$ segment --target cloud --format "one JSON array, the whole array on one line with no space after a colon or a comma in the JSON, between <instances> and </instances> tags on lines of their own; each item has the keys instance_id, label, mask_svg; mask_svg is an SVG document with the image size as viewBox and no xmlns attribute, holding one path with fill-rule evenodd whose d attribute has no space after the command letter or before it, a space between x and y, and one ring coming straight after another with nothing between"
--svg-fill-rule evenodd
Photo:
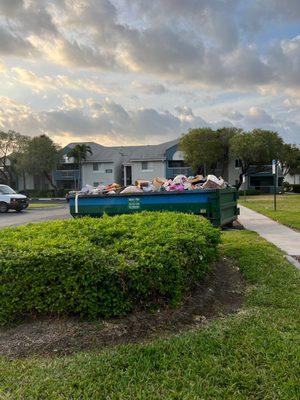
<instances>
[{"instance_id":1,"label":"cloud","mask_svg":"<svg viewBox=\"0 0 300 400\"><path fill-rule=\"evenodd\" d=\"M24 68L15 67L10 70L13 74L12 78L20 84L26 85L36 92L43 92L51 90L54 91L63 91L67 90L80 91L85 91L102 94L116 94L120 92L119 88L115 85L111 85L103 86L99 84L99 79L95 78L75 78L65 75L46 75L40 76L31 71ZM0 65L0 72L1 70L1 63Z\"/></svg>"},{"instance_id":2,"label":"cloud","mask_svg":"<svg viewBox=\"0 0 300 400\"><path fill-rule=\"evenodd\" d=\"M19 35L11 32L0 26L0 54L3 56L11 55L25 57L31 57L37 54L36 49L31 45L29 41L25 40Z\"/></svg>"},{"instance_id":3,"label":"cloud","mask_svg":"<svg viewBox=\"0 0 300 400\"><path fill-rule=\"evenodd\" d=\"M138 81L133 81L131 84L133 91L137 91L144 94L151 95L159 95L164 94L168 91L167 90L164 84L149 83L145 83Z\"/></svg>"},{"instance_id":4,"label":"cloud","mask_svg":"<svg viewBox=\"0 0 300 400\"><path fill-rule=\"evenodd\" d=\"M16 74L16 79L21 83L25 85L30 86L33 90L37 91L52 90L56 88L56 87L52 78L48 76L42 77L44 78L39 77L34 73L31 71L18 67L14 67L13 69L12 67L12 72Z\"/></svg>"},{"instance_id":5,"label":"cloud","mask_svg":"<svg viewBox=\"0 0 300 400\"><path fill-rule=\"evenodd\" d=\"M277 129L289 138L294 138L300 122L297 112L300 95L300 36L295 33L300 19L300 2L296 0L256 0L245 2L238 0L68 0L0 0L0 65L2 94L8 97L15 93L17 98L26 103L31 96L31 103L36 104L39 98L43 99L43 112L12 103L2 102L1 123L31 133L48 132L54 137L76 135L99 135L106 140L126 141L125 137L141 142L175 137L191 127L239 124L246 129L261 127ZM208 108L213 106L216 111L211 121L206 121L208 115L212 115ZM114 101L102 99L109 95Z\"/></svg>"},{"instance_id":6,"label":"cloud","mask_svg":"<svg viewBox=\"0 0 300 400\"><path fill-rule=\"evenodd\" d=\"M283 102L284 107L285 107L290 110L295 109L296 109L300 108L300 98L286 98Z\"/></svg>"},{"instance_id":7,"label":"cloud","mask_svg":"<svg viewBox=\"0 0 300 400\"><path fill-rule=\"evenodd\" d=\"M226 126L230 127L235 126L248 130L256 128L271 129L279 132L285 140L294 143L300 143L299 130L300 124L271 117L265 110L255 107L250 107L244 115L237 121L233 122L228 118L212 121L207 121L197 114L188 106L179 106L175 107L176 114L166 110L157 110L153 108L126 109L121 105L107 98L102 102L92 99L85 101L64 94L61 98L63 104L56 109L38 112L30 107L7 98L0 98L0 128L5 129L13 129L32 136L37 134L46 133L63 145L73 140L91 140L107 144L129 144L143 144L158 143L179 137L182 133L186 133L190 128L209 127L216 129Z\"/></svg>"},{"instance_id":8,"label":"cloud","mask_svg":"<svg viewBox=\"0 0 300 400\"><path fill-rule=\"evenodd\" d=\"M256 107L252 106L254 107L250 107L246 114L245 118L245 122L251 126L255 127L264 126L262 125L272 124L274 121L272 117L264 110L260 108Z\"/></svg>"},{"instance_id":9,"label":"cloud","mask_svg":"<svg viewBox=\"0 0 300 400\"><path fill-rule=\"evenodd\" d=\"M284 1L280 0L254 0L249 2L245 8L242 17L242 25L245 30L250 32L256 34L268 27L268 22L276 22L285 23L289 22L300 21L300 4L298 0L288 0Z\"/></svg>"},{"instance_id":10,"label":"cloud","mask_svg":"<svg viewBox=\"0 0 300 400\"><path fill-rule=\"evenodd\" d=\"M34 51L39 51L53 63L83 69L94 69L100 71L121 71L155 75L160 78L190 81L203 87L235 88L244 90L252 86L260 87L268 85L272 85L292 87L299 84L299 64L300 41L299 37L278 41L264 48L255 46L243 32L237 21L237 14L242 20L254 18L262 6L262 13L272 7L271 13L274 17L282 12L289 18L297 18L299 3L292 0L284 8L279 0L267 0L268 8L262 1L258 0L248 7L241 8L239 0L232 0L225 2L217 0L154 0L146 3L136 0L127 2L128 9L124 9L122 2L112 2L108 0L40 1L33 0L25 2L16 1L10 2L5 0L0 9L8 19L10 28L4 24L1 29L0 53L21 56L34 55ZM144 93L161 94L164 88L158 83L156 87L145 86Z\"/></svg>"},{"instance_id":11,"label":"cloud","mask_svg":"<svg viewBox=\"0 0 300 400\"><path fill-rule=\"evenodd\" d=\"M0 15L2 15L10 22L12 22L15 30L26 34L31 33L42 35L49 33L54 34L58 33L56 26L53 22L51 14L48 11L48 6L50 2L47 0L31 0L27 1L21 0L1 0L0 7Z\"/></svg>"},{"instance_id":12,"label":"cloud","mask_svg":"<svg viewBox=\"0 0 300 400\"><path fill-rule=\"evenodd\" d=\"M5 70L6 72L6 67L4 63L0 60L0 73L4 72Z\"/></svg>"},{"instance_id":13,"label":"cloud","mask_svg":"<svg viewBox=\"0 0 300 400\"><path fill-rule=\"evenodd\" d=\"M1 0L0 7L0 15L3 15L7 17L11 17L15 16L17 12L23 8L23 0Z\"/></svg>"},{"instance_id":14,"label":"cloud","mask_svg":"<svg viewBox=\"0 0 300 400\"><path fill-rule=\"evenodd\" d=\"M4 130L14 130L27 135L32 136L44 133L42 126L42 119L40 115L28 106L13 100L7 97L0 97L0 128Z\"/></svg>"},{"instance_id":15,"label":"cloud","mask_svg":"<svg viewBox=\"0 0 300 400\"><path fill-rule=\"evenodd\" d=\"M230 119L231 120L235 121L239 121L243 119L245 117L239 111L235 110L229 108L228 110L228 108L222 111L221 112L222 115Z\"/></svg>"}]
</instances>

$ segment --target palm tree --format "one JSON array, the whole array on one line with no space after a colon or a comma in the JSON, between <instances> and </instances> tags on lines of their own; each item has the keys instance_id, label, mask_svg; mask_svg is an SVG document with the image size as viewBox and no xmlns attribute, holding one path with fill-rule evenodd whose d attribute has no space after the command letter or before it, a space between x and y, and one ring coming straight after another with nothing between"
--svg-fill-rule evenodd
<instances>
[{"instance_id":1,"label":"palm tree","mask_svg":"<svg viewBox=\"0 0 300 400\"><path fill-rule=\"evenodd\" d=\"M79 173L78 186L82 184L82 164L87 158L88 154L92 155L93 154L90 146L85 144L77 144L66 154L69 158L73 157L76 163L78 163L79 167ZM75 190L76 188L76 179L75 181Z\"/></svg>"}]
</instances>

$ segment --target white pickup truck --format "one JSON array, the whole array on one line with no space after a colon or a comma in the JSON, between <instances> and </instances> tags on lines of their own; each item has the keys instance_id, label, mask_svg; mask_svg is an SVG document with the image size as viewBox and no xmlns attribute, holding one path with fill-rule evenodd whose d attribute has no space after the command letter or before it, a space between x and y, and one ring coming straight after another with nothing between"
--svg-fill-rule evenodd
<instances>
[{"instance_id":1,"label":"white pickup truck","mask_svg":"<svg viewBox=\"0 0 300 400\"><path fill-rule=\"evenodd\" d=\"M18 194L11 188L9 186L0 184L0 213L4 213L8 212L8 210L12 209L17 211L18 212L19 212L28 207L29 203L29 199L24 195Z\"/></svg>"}]
</instances>

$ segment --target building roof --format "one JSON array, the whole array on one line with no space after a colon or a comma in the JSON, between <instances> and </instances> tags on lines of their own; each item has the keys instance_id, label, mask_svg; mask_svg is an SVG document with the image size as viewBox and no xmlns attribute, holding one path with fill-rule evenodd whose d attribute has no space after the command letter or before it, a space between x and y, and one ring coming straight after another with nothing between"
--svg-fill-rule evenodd
<instances>
[{"instance_id":1,"label":"building roof","mask_svg":"<svg viewBox=\"0 0 300 400\"><path fill-rule=\"evenodd\" d=\"M156 145L127 146L115 146L109 147L105 146L92 142L74 142L67 145L63 150L64 154L65 153L76 145L79 144L85 144L90 146L93 154L88 156L86 161L89 162L99 161L104 162L112 162L117 160L121 158L122 163L127 163L134 160L142 161L161 160L165 160L165 154L166 150L170 148L179 143L179 138L171 141Z\"/></svg>"}]
</instances>

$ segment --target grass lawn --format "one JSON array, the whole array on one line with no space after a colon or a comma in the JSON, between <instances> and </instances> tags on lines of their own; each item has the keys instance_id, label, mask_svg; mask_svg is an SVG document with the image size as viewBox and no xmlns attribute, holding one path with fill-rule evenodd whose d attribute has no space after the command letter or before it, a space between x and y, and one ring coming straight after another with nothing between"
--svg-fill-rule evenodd
<instances>
[{"instance_id":1,"label":"grass lawn","mask_svg":"<svg viewBox=\"0 0 300 400\"><path fill-rule=\"evenodd\" d=\"M189 332L147 344L124 345L100 352L81 353L71 356L48 358L39 357L15 360L0 358L0 398L7 399L139 399L187 399L191 400L202 399L295 399L300 397L299 376L300 355L299 340L300 272L286 262L281 252L252 232L244 231L230 231L223 233L222 251L225 255L234 259L239 266L247 282L247 290L245 304L238 313L225 318L221 317L197 331Z\"/></svg>"},{"instance_id":2,"label":"grass lawn","mask_svg":"<svg viewBox=\"0 0 300 400\"><path fill-rule=\"evenodd\" d=\"M40 203L30 203L29 207L27 208L32 209L49 208L57 207L65 204L64 202L54 203L56 202L50 203L42 203L38 202Z\"/></svg>"},{"instance_id":3,"label":"grass lawn","mask_svg":"<svg viewBox=\"0 0 300 400\"><path fill-rule=\"evenodd\" d=\"M282 195L277 195L277 211L274 211L273 195L247 196L245 201L243 197L240 196L239 203L265 215L281 223L286 225L300 230L300 194L286 194Z\"/></svg>"}]
</instances>

